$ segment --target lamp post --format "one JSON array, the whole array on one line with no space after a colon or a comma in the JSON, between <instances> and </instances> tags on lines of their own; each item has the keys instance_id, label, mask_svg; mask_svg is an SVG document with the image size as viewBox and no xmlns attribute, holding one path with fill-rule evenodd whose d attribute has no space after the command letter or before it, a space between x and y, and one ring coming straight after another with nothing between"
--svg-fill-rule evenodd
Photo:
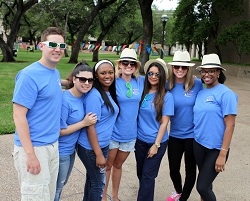
<instances>
[{"instance_id":1,"label":"lamp post","mask_svg":"<svg viewBox=\"0 0 250 201\"><path fill-rule=\"evenodd\" d=\"M163 25L162 38L162 42L161 46L162 46L161 54L160 58L163 59L164 53L164 43L165 29L166 24L168 20L169 19L167 15L163 15L162 14L161 19Z\"/></svg>"}]
</instances>

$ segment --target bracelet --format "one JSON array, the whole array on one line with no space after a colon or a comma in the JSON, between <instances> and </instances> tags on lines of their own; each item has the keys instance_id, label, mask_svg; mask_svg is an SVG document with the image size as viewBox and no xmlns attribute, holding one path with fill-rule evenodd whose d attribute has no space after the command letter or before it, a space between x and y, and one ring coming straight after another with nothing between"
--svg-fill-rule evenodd
<instances>
[{"instance_id":1,"label":"bracelet","mask_svg":"<svg viewBox=\"0 0 250 201\"><path fill-rule=\"evenodd\" d=\"M227 152L229 150L227 149L222 148L220 149Z\"/></svg>"}]
</instances>

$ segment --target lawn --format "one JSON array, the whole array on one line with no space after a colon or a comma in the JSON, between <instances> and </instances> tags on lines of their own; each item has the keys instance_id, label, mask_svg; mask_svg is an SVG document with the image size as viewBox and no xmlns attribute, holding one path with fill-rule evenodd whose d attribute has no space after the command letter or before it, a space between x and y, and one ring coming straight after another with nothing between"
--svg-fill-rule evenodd
<instances>
[{"instance_id":1,"label":"lawn","mask_svg":"<svg viewBox=\"0 0 250 201\"><path fill-rule=\"evenodd\" d=\"M33 52L28 52L24 50L19 50L17 54L18 56L15 58L17 62L10 63L4 62L0 62L0 79L1 81L0 90L0 134L6 134L13 133L15 129L12 116L12 102L11 102L13 94L14 86L14 80L17 73L28 65L40 59L41 55L41 51L37 50ZM68 64L69 57L63 57L57 66L57 67L60 72L62 79L64 79L69 75L71 71L74 67L74 64ZM86 60L89 65L93 67L95 62L92 62L92 53L80 53L78 61L81 61L82 59ZM119 59L119 55L109 53L107 54L99 54L99 59L109 59L112 61ZM171 61L173 57L166 57L163 59L167 62ZM157 56L151 56L150 59L157 58ZM2 59L2 55L0 55L0 60Z\"/></svg>"}]
</instances>

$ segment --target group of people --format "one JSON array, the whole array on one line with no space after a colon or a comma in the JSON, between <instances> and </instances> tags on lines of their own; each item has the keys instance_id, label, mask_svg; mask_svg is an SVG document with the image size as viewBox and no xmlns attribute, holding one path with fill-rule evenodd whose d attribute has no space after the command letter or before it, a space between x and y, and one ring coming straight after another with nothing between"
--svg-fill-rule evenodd
<instances>
[{"instance_id":1,"label":"group of people","mask_svg":"<svg viewBox=\"0 0 250 201\"><path fill-rule=\"evenodd\" d=\"M214 54L203 55L202 64L198 68L201 74L201 80L194 76L194 66L187 51L176 51L172 62L167 64L160 58L147 61L143 68L146 76L140 76L139 71L141 65L134 50L127 48L123 50L115 66L111 60L99 60L92 69L84 60L77 64L66 80L61 80L59 72L56 67L62 56L66 47L63 30L51 26L42 33L41 41L38 45L42 52L41 59L20 71L17 75L13 98L13 116L16 129L14 137L14 148L13 157L21 189L21 200L59 201L62 190L69 178L77 154L82 162L86 169L86 176L83 201L107 201L107 191L110 178L112 182L112 201L119 201L118 193L122 174L122 166L131 152L135 152L136 168L139 185L137 201L153 201L155 182L163 156L167 150L169 163L170 175L175 190L166 201L183 201L188 199L196 181L198 191L203 201L215 201L216 197L212 189L212 184L218 174L225 170L225 164L228 156L237 113L237 95L222 83L226 80L218 55ZM180 170L183 153L185 165L185 181L182 182ZM199 172L196 180L196 166ZM62 91L62 84L66 89ZM168 132L168 124L171 124Z\"/></svg>"}]
</instances>

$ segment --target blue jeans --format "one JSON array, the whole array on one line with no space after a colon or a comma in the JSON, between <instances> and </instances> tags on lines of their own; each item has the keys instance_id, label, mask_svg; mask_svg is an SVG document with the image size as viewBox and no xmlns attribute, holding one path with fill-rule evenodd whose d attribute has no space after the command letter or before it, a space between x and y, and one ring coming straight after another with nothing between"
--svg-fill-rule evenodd
<instances>
[{"instance_id":1,"label":"blue jeans","mask_svg":"<svg viewBox=\"0 0 250 201\"><path fill-rule=\"evenodd\" d=\"M138 139L137 140L135 146L135 152L137 168L137 176L139 180L139 189L138 194L137 201L153 201L154 199L155 178L157 177L162 159L166 151L168 141L164 142L159 145L161 145L156 155L155 155L151 158L147 158L149 149L150 149L153 144L151 143L146 143Z\"/></svg>"},{"instance_id":2,"label":"blue jeans","mask_svg":"<svg viewBox=\"0 0 250 201\"><path fill-rule=\"evenodd\" d=\"M84 165L86 169L86 179L85 184L83 201L100 201L102 200L103 192L106 182L106 168L98 168L96 165L96 156L93 150L90 150L86 149L80 145L78 145L77 150L78 155L80 159ZM102 148L102 150L103 156L107 159L108 156L109 146Z\"/></svg>"},{"instance_id":3,"label":"blue jeans","mask_svg":"<svg viewBox=\"0 0 250 201\"><path fill-rule=\"evenodd\" d=\"M62 190L64 186L67 182L71 173L74 164L75 158L75 151L72 155L59 156L59 170L58 174L57 183L56 192L54 201L59 201Z\"/></svg>"}]
</instances>

